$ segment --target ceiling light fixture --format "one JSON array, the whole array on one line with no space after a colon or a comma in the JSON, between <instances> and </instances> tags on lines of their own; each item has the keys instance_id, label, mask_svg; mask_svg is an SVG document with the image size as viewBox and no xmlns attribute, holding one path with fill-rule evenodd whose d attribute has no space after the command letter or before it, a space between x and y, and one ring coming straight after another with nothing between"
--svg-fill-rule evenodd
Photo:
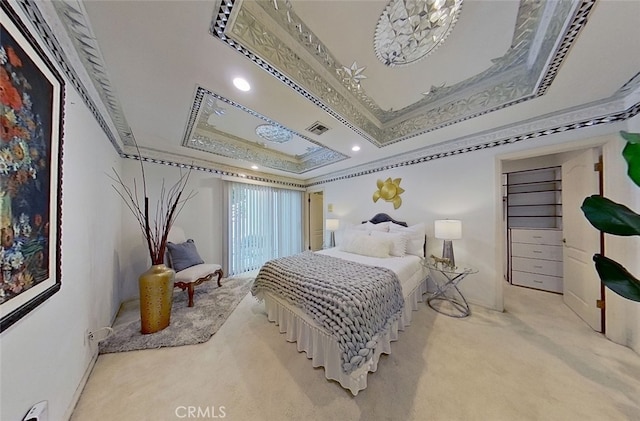
<instances>
[{"instance_id":1,"label":"ceiling light fixture","mask_svg":"<svg viewBox=\"0 0 640 421\"><path fill-rule=\"evenodd\" d=\"M256 127L255 131L257 135L263 139L271 142L280 143L285 143L291 140L293 136L291 131L279 126L271 124L264 124Z\"/></svg>"},{"instance_id":2,"label":"ceiling light fixture","mask_svg":"<svg viewBox=\"0 0 640 421\"><path fill-rule=\"evenodd\" d=\"M359 151L360 150L360 146L356 145L352 147L351 150L355 152Z\"/></svg>"},{"instance_id":3,"label":"ceiling light fixture","mask_svg":"<svg viewBox=\"0 0 640 421\"><path fill-rule=\"evenodd\" d=\"M240 90L245 92L250 90L251 89L250 85L245 79L238 77L233 79L233 83L236 88Z\"/></svg>"},{"instance_id":4,"label":"ceiling light fixture","mask_svg":"<svg viewBox=\"0 0 640 421\"><path fill-rule=\"evenodd\" d=\"M256 170L260 169L259 168L257 165L253 165L252 164L251 169Z\"/></svg>"},{"instance_id":5,"label":"ceiling light fixture","mask_svg":"<svg viewBox=\"0 0 640 421\"><path fill-rule=\"evenodd\" d=\"M374 47L375 53L379 60L389 67L406 65L416 62L429 54L442 44L453 28L456 22L461 9L463 0L420 0L414 1L390 0L379 18L374 35Z\"/></svg>"}]
</instances>

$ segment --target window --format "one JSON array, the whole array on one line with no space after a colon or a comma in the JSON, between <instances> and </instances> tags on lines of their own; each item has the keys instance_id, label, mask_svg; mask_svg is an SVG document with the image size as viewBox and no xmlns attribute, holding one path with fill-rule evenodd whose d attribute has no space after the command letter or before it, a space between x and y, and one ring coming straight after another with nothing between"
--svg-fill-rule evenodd
<instances>
[{"instance_id":1,"label":"window","mask_svg":"<svg viewBox=\"0 0 640 421\"><path fill-rule=\"evenodd\" d=\"M273 188L268 186L230 182L228 191L229 197L229 248L228 252L229 260L229 276L252 270L258 269L268 260L301 252L303 247L302 226L302 211L303 193L299 191Z\"/></svg>"}]
</instances>

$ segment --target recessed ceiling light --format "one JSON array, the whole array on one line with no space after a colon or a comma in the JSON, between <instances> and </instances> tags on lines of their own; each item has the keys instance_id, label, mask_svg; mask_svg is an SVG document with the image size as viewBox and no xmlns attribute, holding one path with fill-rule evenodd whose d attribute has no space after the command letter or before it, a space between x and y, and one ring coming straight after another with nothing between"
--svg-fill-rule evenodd
<instances>
[{"instance_id":1,"label":"recessed ceiling light","mask_svg":"<svg viewBox=\"0 0 640 421\"><path fill-rule=\"evenodd\" d=\"M352 151L356 152L360 150L360 146L356 146L358 145L352 147Z\"/></svg>"},{"instance_id":2,"label":"recessed ceiling light","mask_svg":"<svg viewBox=\"0 0 640 421\"><path fill-rule=\"evenodd\" d=\"M233 83L236 88L240 90L245 92L250 90L250 85L245 79L238 77L233 79Z\"/></svg>"},{"instance_id":3,"label":"recessed ceiling light","mask_svg":"<svg viewBox=\"0 0 640 421\"><path fill-rule=\"evenodd\" d=\"M259 167L257 165L253 165L250 167L254 170L258 170Z\"/></svg>"}]
</instances>

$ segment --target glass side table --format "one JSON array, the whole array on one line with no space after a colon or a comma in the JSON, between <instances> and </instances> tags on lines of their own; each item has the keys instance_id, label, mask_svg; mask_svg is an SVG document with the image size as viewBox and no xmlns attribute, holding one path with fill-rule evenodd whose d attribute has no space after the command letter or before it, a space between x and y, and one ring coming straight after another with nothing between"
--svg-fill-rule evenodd
<instances>
[{"instance_id":1,"label":"glass side table","mask_svg":"<svg viewBox=\"0 0 640 421\"><path fill-rule=\"evenodd\" d=\"M436 264L424 258L423 265L429 270L430 276L434 283L437 289L427 300L427 304L434 310L440 313L451 317L462 318L469 316L471 313L470 308L465 298L457 286L467 275L477 273L479 269L468 266L460 266L452 267L446 266L440 263Z\"/></svg>"}]
</instances>

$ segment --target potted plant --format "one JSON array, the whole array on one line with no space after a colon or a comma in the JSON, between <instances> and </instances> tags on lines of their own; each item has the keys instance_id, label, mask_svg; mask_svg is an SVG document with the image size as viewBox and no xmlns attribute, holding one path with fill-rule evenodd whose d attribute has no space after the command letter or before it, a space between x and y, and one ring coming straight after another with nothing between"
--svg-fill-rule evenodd
<instances>
[{"instance_id":1,"label":"potted plant","mask_svg":"<svg viewBox=\"0 0 640 421\"><path fill-rule=\"evenodd\" d=\"M151 262L151 267L139 277L141 328L143 334L152 333L162 330L170 324L170 319L175 272L165 265L165 257L168 235L174 222L187 200L195 196L193 190L188 195L183 194L191 172L181 173L179 180L167 190L163 179L158 200L155 206L155 216L150 215L149 203L143 161L136 143L141 169L142 179L142 191L138 192L138 186L134 177L133 188L128 187L114 168L114 176L109 177L115 182L112 186L123 200L136 219L145 238Z\"/></svg>"},{"instance_id":2,"label":"potted plant","mask_svg":"<svg viewBox=\"0 0 640 421\"><path fill-rule=\"evenodd\" d=\"M581 209L588 220L595 228L603 232L620 236L629 236L640 235L640 215L625 206L599 195L593 195L584 199ZM600 254L595 254L593 258L597 272L602 282L609 288L617 294L632 301L640 302L640 281L636 278L619 263ZM640 133L629 133L621 130L620 135L628 142L621 153L628 165L627 175L640 188Z\"/></svg>"}]
</instances>

